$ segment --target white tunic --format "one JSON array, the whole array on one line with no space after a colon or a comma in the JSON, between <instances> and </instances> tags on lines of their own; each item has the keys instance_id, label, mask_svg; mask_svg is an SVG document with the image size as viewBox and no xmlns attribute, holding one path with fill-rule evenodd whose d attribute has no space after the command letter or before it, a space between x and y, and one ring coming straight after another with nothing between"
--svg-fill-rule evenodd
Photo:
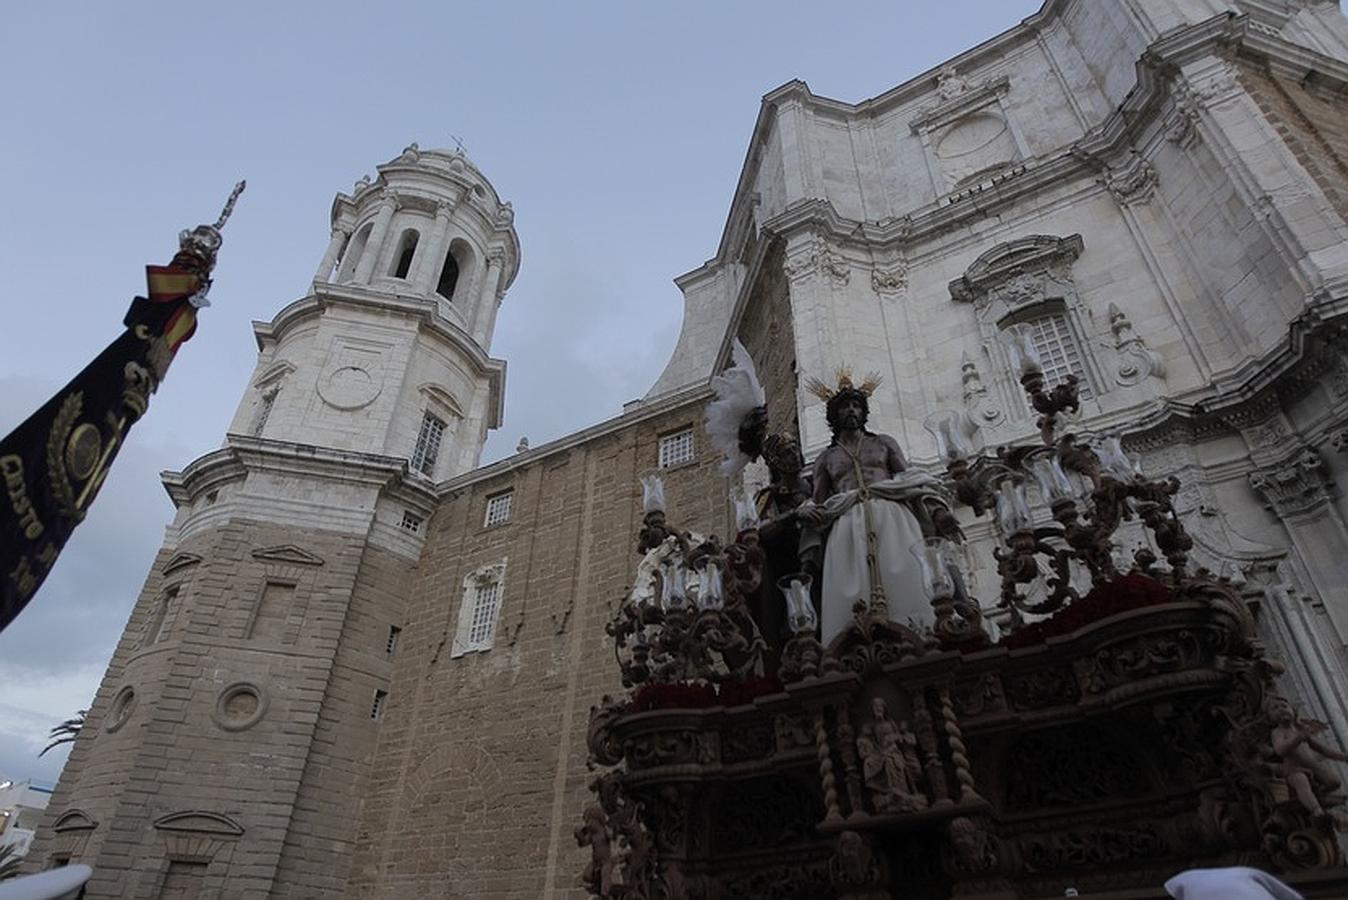
<instances>
[{"instance_id":1,"label":"white tunic","mask_svg":"<svg viewBox=\"0 0 1348 900\"><path fill-rule=\"evenodd\" d=\"M934 618L924 590L920 566L912 548L924 538L918 519L903 501L931 495L937 483L931 476L916 472L901 472L892 478L866 487L870 498L863 504L856 489L831 496L820 508L832 526L825 545L822 596L821 642L826 646L852 621L852 607L859 600L869 603L871 586L867 557L867 506L877 538L877 567L887 603L889 619L902 624L932 622Z\"/></svg>"}]
</instances>

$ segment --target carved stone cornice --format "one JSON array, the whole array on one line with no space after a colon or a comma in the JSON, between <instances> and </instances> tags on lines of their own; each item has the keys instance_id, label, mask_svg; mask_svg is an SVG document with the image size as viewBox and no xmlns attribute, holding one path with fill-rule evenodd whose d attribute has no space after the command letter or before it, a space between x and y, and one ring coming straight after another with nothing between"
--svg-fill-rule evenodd
<instances>
[{"instance_id":1,"label":"carved stone cornice","mask_svg":"<svg viewBox=\"0 0 1348 900\"><path fill-rule=\"evenodd\" d=\"M1248 476L1250 484L1263 498L1265 507L1281 518L1309 513L1332 499L1334 486L1327 468L1316 449L1303 447L1291 456L1276 464L1259 468Z\"/></svg>"},{"instance_id":2,"label":"carved stone cornice","mask_svg":"<svg viewBox=\"0 0 1348 900\"><path fill-rule=\"evenodd\" d=\"M1138 449L1153 449L1176 443L1195 442L1238 431L1268 418L1274 411L1297 400L1321 385L1327 375L1341 366L1344 346L1348 341L1348 327L1341 323L1348 317L1348 296L1300 314L1290 325L1289 336L1283 347L1233 378L1211 386L1211 395L1196 401L1162 400L1154 413L1143 418L1129 435L1129 445Z\"/></svg>"}]
</instances>

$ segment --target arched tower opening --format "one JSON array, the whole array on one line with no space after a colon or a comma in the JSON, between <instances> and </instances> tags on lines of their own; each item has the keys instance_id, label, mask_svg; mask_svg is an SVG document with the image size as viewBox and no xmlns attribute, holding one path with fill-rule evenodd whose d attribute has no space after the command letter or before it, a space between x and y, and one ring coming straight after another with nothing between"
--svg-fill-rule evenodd
<instances>
[{"instance_id":1,"label":"arched tower opening","mask_svg":"<svg viewBox=\"0 0 1348 900\"><path fill-rule=\"evenodd\" d=\"M420 235L416 229L409 228L404 230L400 238L397 252L395 256L389 273L392 277L402 279L408 278L412 265Z\"/></svg>"},{"instance_id":2,"label":"arched tower opening","mask_svg":"<svg viewBox=\"0 0 1348 900\"><path fill-rule=\"evenodd\" d=\"M448 300L463 299L460 285L469 283L470 271L473 265L473 252L467 242L460 238L455 238L449 245L436 289L437 294Z\"/></svg>"},{"instance_id":3,"label":"arched tower opening","mask_svg":"<svg viewBox=\"0 0 1348 900\"><path fill-rule=\"evenodd\" d=\"M360 258L368 242L374 223L366 223L349 242L338 269L337 282L342 283L351 281L353 277Z\"/></svg>"}]
</instances>

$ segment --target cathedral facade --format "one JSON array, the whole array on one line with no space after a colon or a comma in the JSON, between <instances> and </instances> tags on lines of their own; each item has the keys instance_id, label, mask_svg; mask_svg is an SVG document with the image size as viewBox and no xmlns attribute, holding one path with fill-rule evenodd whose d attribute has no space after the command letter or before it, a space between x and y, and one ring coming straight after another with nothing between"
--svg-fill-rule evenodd
<instances>
[{"instance_id":1,"label":"cathedral facade","mask_svg":"<svg viewBox=\"0 0 1348 900\"><path fill-rule=\"evenodd\" d=\"M1348 337L1348 25L1335 4L1310 0L1052 0L1022 24L872 99L853 104L817 96L797 80L766 94L715 257L677 279L687 307L675 354L647 396L610 420L483 467L478 461L486 431L501 424L506 364L488 355L497 311L521 262L511 207L462 153L410 148L333 202L331 243L307 295L255 327L259 361L221 448L164 477L177 512L58 786L31 857L41 867L77 860L95 868L90 897L583 897L574 829L587 794L586 728L588 709L617 687L605 625L630 586L644 472L660 471L678 521L703 533L731 533L735 509L701 425L710 377L725 367L736 337L754 358L768 395L771 428L797 434L808 458L829 444L822 404L803 385L844 365L885 377L872 399L870 428L895 435L915 467L941 469L924 422L948 410L983 447L1028 439L1037 431L1001 333L1027 326L1051 380L1077 376L1084 400L1078 431L1119 435L1150 476L1177 474L1195 560L1241 584L1271 652L1286 663L1288 687L1348 747L1348 496ZM993 607L992 521L968 518L973 593Z\"/></svg>"}]
</instances>

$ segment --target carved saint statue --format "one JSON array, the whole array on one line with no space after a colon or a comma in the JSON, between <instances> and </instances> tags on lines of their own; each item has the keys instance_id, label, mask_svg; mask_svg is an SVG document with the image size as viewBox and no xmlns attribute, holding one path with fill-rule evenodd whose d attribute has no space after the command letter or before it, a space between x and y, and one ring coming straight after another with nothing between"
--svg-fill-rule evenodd
<instances>
[{"instance_id":1,"label":"carved saint statue","mask_svg":"<svg viewBox=\"0 0 1348 900\"><path fill-rule=\"evenodd\" d=\"M1265 710L1272 724L1271 737L1273 749L1279 759L1278 771L1305 810L1318 818L1327 816L1322 802L1337 802L1343 799L1337 795L1342 782L1321 757L1348 763L1348 755L1320 742L1315 735L1327 728L1322 723L1300 718L1286 699L1273 693L1265 702Z\"/></svg>"},{"instance_id":2,"label":"carved saint statue","mask_svg":"<svg viewBox=\"0 0 1348 900\"><path fill-rule=\"evenodd\" d=\"M917 741L910 730L888 717L886 701L879 696L871 700L872 718L863 725L857 743L863 766L863 775L876 812L910 812L927 807L926 798L918 790L917 773L910 760L915 759Z\"/></svg>"},{"instance_id":3,"label":"carved saint statue","mask_svg":"<svg viewBox=\"0 0 1348 900\"><path fill-rule=\"evenodd\" d=\"M826 419L833 433L832 443L818 456L813 471L814 507L806 514L816 526L828 528L823 567L821 641L826 645L848 626L856 603L869 608L873 615L886 611L889 619L899 623L930 621L932 616L917 558L910 549L932 531L958 540L958 527L937 490L937 481L929 475L908 471L905 458L895 438L866 430L870 395L879 382L876 376L855 387L848 372L843 371L835 389L814 379L809 389L826 401Z\"/></svg>"}]
</instances>

